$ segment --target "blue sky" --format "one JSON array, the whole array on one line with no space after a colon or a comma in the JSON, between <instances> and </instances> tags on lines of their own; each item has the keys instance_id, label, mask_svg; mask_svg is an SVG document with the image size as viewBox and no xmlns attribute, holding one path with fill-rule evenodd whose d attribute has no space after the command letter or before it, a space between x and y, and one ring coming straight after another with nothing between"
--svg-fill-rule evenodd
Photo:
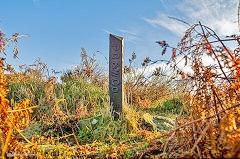
<instances>
[{"instance_id":1,"label":"blue sky","mask_svg":"<svg viewBox=\"0 0 240 159\"><path fill-rule=\"evenodd\" d=\"M190 24L194 24L199 21L211 27L220 35L229 35L235 33L239 33L237 22L237 12L238 0L103 0L99 1L95 0L1 0L0 15L0 27L5 33L7 37L17 32L29 36L19 39L19 59L13 59L11 55L7 55L7 61L15 67L22 64L32 64L38 57L52 69L59 71L63 71L67 69L76 66L80 61L81 48L84 47L90 56L98 51L103 55L97 54L97 58L99 58L104 66L108 67L102 55L108 57L109 33L124 37L125 42L125 61L127 62L133 52L137 53L137 58L139 62L147 56L153 59L169 59L170 56L161 56L161 48L154 42L160 40L165 40L174 47L184 34L184 31L189 27L184 24L172 19L168 18L169 16L184 20Z\"/></svg>"}]
</instances>

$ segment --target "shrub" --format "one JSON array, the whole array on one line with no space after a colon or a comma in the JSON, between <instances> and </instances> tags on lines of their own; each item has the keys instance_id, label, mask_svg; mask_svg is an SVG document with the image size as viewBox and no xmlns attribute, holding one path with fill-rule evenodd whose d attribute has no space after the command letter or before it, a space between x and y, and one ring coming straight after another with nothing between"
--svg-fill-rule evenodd
<instances>
[{"instance_id":1,"label":"shrub","mask_svg":"<svg viewBox=\"0 0 240 159\"><path fill-rule=\"evenodd\" d=\"M200 22L191 26L186 32L180 43L178 44L178 48L172 48L172 57L169 63L173 66L175 74L175 78L179 80L187 81L189 89L184 92L184 107L189 115L182 115L177 117L176 122L178 123L176 128L169 133L169 137L164 149L163 158L240 158L239 145L240 139L239 135L240 129L239 125L240 121L239 101L240 75L240 68L239 45L233 51L227 47L226 43L240 44L239 36L235 35L229 36L222 40L211 28L203 25ZM191 71L186 72L182 69L184 66L179 65L182 60L184 65L189 67ZM169 45L164 42L158 42L164 49L164 53ZM210 62L206 63L205 59L209 60Z\"/></svg>"},{"instance_id":2,"label":"shrub","mask_svg":"<svg viewBox=\"0 0 240 159\"><path fill-rule=\"evenodd\" d=\"M143 62L141 66L133 66L134 60L137 58L136 53L132 52L132 57L129 61L129 65L124 67L124 85L126 92L126 97L127 103L132 104L130 105L135 105L138 107L148 107L153 103L157 102L157 101L167 97L171 94L173 93L171 86L173 85L170 81L167 76L163 75L165 70L157 65L153 65L157 62L151 60L148 56Z\"/></svg>"}]
</instances>

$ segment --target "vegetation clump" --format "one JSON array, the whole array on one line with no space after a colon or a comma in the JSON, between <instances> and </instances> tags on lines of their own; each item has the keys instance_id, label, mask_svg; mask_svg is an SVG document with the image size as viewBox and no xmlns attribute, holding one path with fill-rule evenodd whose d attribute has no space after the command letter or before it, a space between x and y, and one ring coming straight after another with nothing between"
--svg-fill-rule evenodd
<instances>
[{"instance_id":1,"label":"vegetation clump","mask_svg":"<svg viewBox=\"0 0 240 159\"><path fill-rule=\"evenodd\" d=\"M181 99L177 99L173 98L174 99L170 99L163 102L162 111L163 112L167 113L180 114L180 112L183 106Z\"/></svg>"}]
</instances>

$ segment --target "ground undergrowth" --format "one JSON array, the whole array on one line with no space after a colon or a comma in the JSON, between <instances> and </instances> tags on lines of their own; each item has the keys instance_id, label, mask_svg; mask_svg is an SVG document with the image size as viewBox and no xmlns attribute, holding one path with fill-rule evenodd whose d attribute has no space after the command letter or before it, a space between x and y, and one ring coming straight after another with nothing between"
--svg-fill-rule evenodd
<instances>
[{"instance_id":1,"label":"ground undergrowth","mask_svg":"<svg viewBox=\"0 0 240 159\"><path fill-rule=\"evenodd\" d=\"M22 113L24 121L14 121L22 125L11 133L12 138L8 141L11 145L4 154L7 156L35 156L47 158L56 157L71 158L137 158L152 155L160 155L159 149L164 141L164 134L174 126L174 121L176 116L176 112L168 112L168 109L175 107L171 104L163 105L157 105L152 108L148 104L148 108L144 107L139 107L138 102L134 105L124 104L124 111L119 120L114 120L112 116L107 89L79 78L71 76L60 84L52 77L47 80L41 79L35 74L37 73L41 63L37 62L35 67L28 69L29 73L26 72L22 73L7 75L6 79L9 83L4 86L9 89L5 99L9 101L8 116L14 114L14 110L17 110L17 103L21 103L23 99L28 99L29 108L34 105L34 109L29 109L25 105ZM31 117L26 118L25 111L30 113L31 110Z\"/></svg>"},{"instance_id":2,"label":"ground undergrowth","mask_svg":"<svg viewBox=\"0 0 240 159\"><path fill-rule=\"evenodd\" d=\"M132 104L125 103L123 107L123 112L118 120L114 120L112 114L109 102L108 90L106 76L102 76L95 67L95 62L93 58L88 56L83 48L82 57L82 65L67 71L61 76L61 83L56 77L47 75L49 74L47 65L39 60L37 60L31 65L23 65L19 67L21 71L15 72L8 63L4 65L4 59L1 59L1 76L2 92L1 96L2 100L1 111L1 138L2 158L16 157L23 158L93 158L143 158L146 156L157 156L161 153L160 148L165 141L165 133L174 126L174 122L177 112L168 112L174 105L168 104L162 105L160 101L153 105L148 99L140 99L135 91L131 102Z\"/></svg>"}]
</instances>

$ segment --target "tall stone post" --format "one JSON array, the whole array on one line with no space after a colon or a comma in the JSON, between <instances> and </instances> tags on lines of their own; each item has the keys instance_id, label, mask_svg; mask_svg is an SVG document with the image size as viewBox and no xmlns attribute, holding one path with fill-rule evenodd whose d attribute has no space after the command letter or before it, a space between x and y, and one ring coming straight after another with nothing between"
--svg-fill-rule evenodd
<instances>
[{"instance_id":1,"label":"tall stone post","mask_svg":"<svg viewBox=\"0 0 240 159\"><path fill-rule=\"evenodd\" d=\"M112 110L113 115L115 120L119 118L119 116L122 112L123 102L124 102L123 91L123 85L124 57L124 39L121 37L114 35L110 34L109 54L109 88L110 102Z\"/></svg>"}]
</instances>

